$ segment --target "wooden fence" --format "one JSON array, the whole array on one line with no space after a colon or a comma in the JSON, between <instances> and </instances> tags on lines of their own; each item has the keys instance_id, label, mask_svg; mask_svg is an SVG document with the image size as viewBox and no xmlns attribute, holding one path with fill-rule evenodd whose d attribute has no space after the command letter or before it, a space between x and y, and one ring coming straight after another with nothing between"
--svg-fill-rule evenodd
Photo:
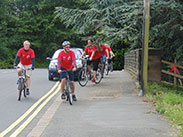
<instances>
[{"instance_id":1,"label":"wooden fence","mask_svg":"<svg viewBox=\"0 0 183 137\"><path fill-rule=\"evenodd\" d=\"M164 64L168 65L175 66L174 71L175 72L169 72L169 70L167 70L161 69L161 72L170 76L173 76L173 83L170 81L163 81L163 80L160 82L167 84L171 84L172 85L173 84L175 88L178 84L177 81L177 78L181 79L179 80L183 79L183 75L176 74L176 69L181 68L179 69L183 69L183 66L182 66L178 64L177 63L175 59L174 62L174 63L168 61L162 60L161 59L161 63ZM182 82L178 85L182 87Z\"/></svg>"},{"instance_id":2,"label":"wooden fence","mask_svg":"<svg viewBox=\"0 0 183 137\"><path fill-rule=\"evenodd\" d=\"M177 78L183 79L183 75L176 74L176 72L175 70L174 73L168 71L170 70L166 69L162 69L162 66L168 65L175 66L175 69L176 71L176 68L183 69L183 66L180 65L176 63L176 59L174 62L174 63L163 60L161 60L161 50L159 49L149 48L148 66L148 81L156 82L160 82L173 85L176 87L178 83L177 80ZM137 50L133 50L127 53L125 53L124 69L130 73L133 77L139 81L140 81L141 77L141 49L135 49ZM162 75L165 74L168 76L166 77L173 77L173 82L167 80L162 80ZM164 67L167 68L169 67Z\"/></svg>"}]
</instances>

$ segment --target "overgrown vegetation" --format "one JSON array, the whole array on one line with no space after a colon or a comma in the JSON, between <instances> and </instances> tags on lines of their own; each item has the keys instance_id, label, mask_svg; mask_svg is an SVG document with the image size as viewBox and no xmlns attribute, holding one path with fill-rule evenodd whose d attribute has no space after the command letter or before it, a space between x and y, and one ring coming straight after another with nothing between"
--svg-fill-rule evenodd
<instances>
[{"instance_id":1,"label":"overgrown vegetation","mask_svg":"<svg viewBox=\"0 0 183 137\"><path fill-rule=\"evenodd\" d=\"M179 128L181 133L180 134L180 135L178 136L183 137L183 95L182 88L174 88L174 87L161 84L153 83L149 83L148 86L148 91L145 97L146 99L147 97L149 101L153 101L154 102L155 108L157 111L165 116L177 126L177 128Z\"/></svg>"},{"instance_id":2,"label":"overgrown vegetation","mask_svg":"<svg viewBox=\"0 0 183 137\"><path fill-rule=\"evenodd\" d=\"M90 38L96 40L96 42L101 40L110 44L118 56L120 51L127 51L131 49L140 48L142 44L143 7L143 1L139 0L53 0L38 0L34 1L30 0L1 0L0 3L0 59L1 64L0 68L12 67L13 60L18 49L21 47L24 40L30 40L31 46L35 51L36 55L36 66L43 66L40 64L46 64L46 56L51 56L56 49L60 48L61 42L67 39L71 41L73 46L82 47L86 44L86 39ZM179 0L151 0L151 10L150 39L149 43L150 47L162 48L163 59L171 61L175 58L182 63L183 55L182 48L183 50L183 3ZM116 68L121 69L124 65L122 60L115 59Z\"/></svg>"}]
</instances>

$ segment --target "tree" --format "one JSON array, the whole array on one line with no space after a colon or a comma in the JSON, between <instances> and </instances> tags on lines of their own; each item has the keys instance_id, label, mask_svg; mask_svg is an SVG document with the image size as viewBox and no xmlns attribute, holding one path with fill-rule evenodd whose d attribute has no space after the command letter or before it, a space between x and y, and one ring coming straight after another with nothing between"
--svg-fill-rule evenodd
<instances>
[{"instance_id":1,"label":"tree","mask_svg":"<svg viewBox=\"0 0 183 137\"><path fill-rule=\"evenodd\" d=\"M79 8L72 9L65 7L56 7L56 18L58 18L68 26L66 27L72 27L78 34L92 38L98 40L102 40L110 42L111 44L116 43L120 40L128 44L130 49L140 48L142 44L142 27L143 19L142 21L143 9L143 1L137 0L83 0L83 1L89 7L85 9L77 9ZM150 34L150 38L149 43L150 47L161 48L163 52L161 53L163 54L162 58L172 60L175 58L183 62L183 15L183 2L179 0L170 0L172 1L164 0L151 0L151 8L150 15L151 13ZM122 43L121 47L122 49L124 45Z\"/></svg>"},{"instance_id":2,"label":"tree","mask_svg":"<svg viewBox=\"0 0 183 137\"><path fill-rule=\"evenodd\" d=\"M84 9L72 9L64 7L57 7L56 10L56 18L58 18L63 22L65 23L67 27L71 27L79 34L87 37L83 39L90 38L97 40L95 41L105 40L103 41L108 41L109 43L113 43L116 41L121 41L121 39L126 39L129 41L133 41L138 38L136 37L141 37L141 33L140 29L136 29L142 26L138 23L142 16L142 3L141 1L137 1L131 0L132 1L120 0L84 0L82 1L88 5L88 8ZM134 36L134 34L138 34L137 33L139 34Z\"/></svg>"},{"instance_id":3,"label":"tree","mask_svg":"<svg viewBox=\"0 0 183 137\"><path fill-rule=\"evenodd\" d=\"M175 58L180 61L177 61L182 64L183 58L183 10L183 5L182 1L176 0L166 1L168 0L164 0L158 1L160 0L153 0L151 4L151 17L150 42L150 46L162 49L162 54L163 54L162 58L166 60L173 61Z\"/></svg>"},{"instance_id":4,"label":"tree","mask_svg":"<svg viewBox=\"0 0 183 137\"><path fill-rule=\"evenodd\" d=\"M47 56L51 56L55 50L61 48L61 43L66 39L70 40L73 46L80 46L80 39L78 35L73 31L69 29L66 29L66 27L56 19L54 19L54 14L55 6L63 5L73 7L77 4L72 5L72 1L58 0L33 0L35 1L29 0L0 0L1 7L0 12L4 14L0 14L0 37L1 35L0 44L1 42L0 49L0 59L1 63L0 68L6 68L5 64L10 64L7 66L12 67L13 61L15 56L18 49L22 47L24 41L28 39L31 43L31 48L35 49L36 57L36 68L42 64L47 63L46 58Z\"/></svg>"}]
</instances>

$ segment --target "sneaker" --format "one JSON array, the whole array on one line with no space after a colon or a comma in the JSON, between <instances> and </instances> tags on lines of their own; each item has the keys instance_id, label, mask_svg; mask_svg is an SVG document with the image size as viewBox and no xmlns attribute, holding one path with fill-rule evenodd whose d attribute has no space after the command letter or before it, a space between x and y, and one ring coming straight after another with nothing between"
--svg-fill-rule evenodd
<instances>
[{"instance_id":1,"label":"sneaker","mask_svg":"<svg viewBox=\"0 0 183 137\"><path fill-rule=\"evenodd\" d=\"M63 99L66 99L64 92L63 94L62 92L61 99L65 100Z\"/></svg>"},{"instance_id":2,"label":"sneaker","mask_svg":"<svg viewBox=\"0 0 183 137\"><path fill-rule=\"evenodd\" d=\"M73 101L77 101L75 94L73 94L72 97Z\"/></svg>"},{"instance_id":3,"label":"sneaker","mask_svg":"<svg viewBox=\"0 0 183 137\"><path fill-rule=\"evenodd\" d=\"M29 95L30 93L29 89L27 89L26 94Z\"/></svg>"},{"instance_id":4,"label":"sneaker","mask_svg":"<svg viewBox=\"0 0 183 137\"><path fill-rule=\"evenodd\" d=\"M91 82L95 82L95 81L94 77L91 81Z\"/></svg>"}]
</instances>

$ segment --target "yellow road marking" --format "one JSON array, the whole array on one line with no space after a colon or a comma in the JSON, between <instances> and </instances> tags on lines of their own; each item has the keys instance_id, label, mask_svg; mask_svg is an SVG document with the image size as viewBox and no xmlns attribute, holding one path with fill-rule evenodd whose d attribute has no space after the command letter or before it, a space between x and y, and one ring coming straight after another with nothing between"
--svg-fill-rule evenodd
<instances>
[{"instance_id":1,"label":"yellow road marking","mask_svg":"<svg viewBox=\"0 0 183 137\"><path fill-rule=\"evenodd\" d=\"M60 82L58 81L50 91L41 98L30 108L18 119L13 123L6 129L2 132L1 131L0 137L2 137L9 133L12 129L16 126L24 119L26 118L24 117L27 117L33 110L34 109L38 106L41 102L42 101L50 94L53 92Z\"/></svg>"},{"instance_id":2,"label":"yellow road marking","mask_svg":"<svg viewBox=\"0 0 183 137\"><path fill-rule=\"evenodd\" d=\"M11 135L10 137L15 137L29 124L32 120L40 111L50 100L50 98L51 100L53 96L54 96L59 92L60 88L59 86L57 89L57 90L46 99L34 112L20 127L12 134Z\"/></svg>"},{"instance_id":3,"label":"yellow road marking","mask_svg":"<svg viewBox=\"0 0 183 137\"><path fill-rule=\"evenodd\" d=\"M46 111L37 123L36 127L35 125L34 127L31 131L27 136L28 137L41 137L41 135L49 124L53 118L60 105L63 101L60 99L60 95L57 96L57 97L51 105Z\"/></svg>"}]
</instances>

